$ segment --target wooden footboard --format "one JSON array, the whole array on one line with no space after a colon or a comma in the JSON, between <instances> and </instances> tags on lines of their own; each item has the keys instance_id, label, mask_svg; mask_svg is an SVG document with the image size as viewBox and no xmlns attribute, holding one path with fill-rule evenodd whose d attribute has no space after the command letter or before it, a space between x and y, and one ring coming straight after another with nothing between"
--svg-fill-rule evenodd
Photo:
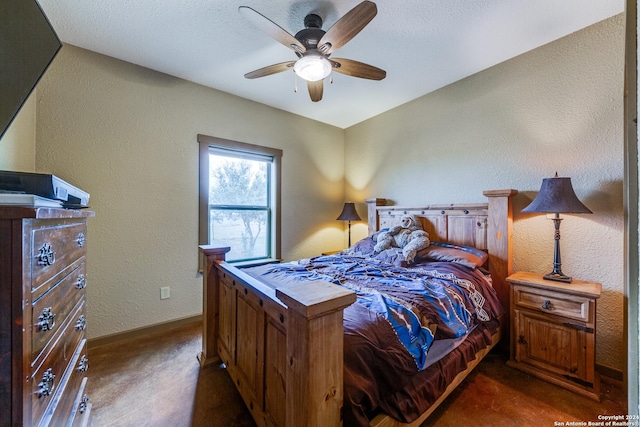
<instances>
[{"instance_id":1,"label":"wooden footboard","mask_svg":"<svg viewBox=\"0 0 640 427\"><path fill-rule=\"evenodd\" d=\"M341 412L343 397L343 309L357 300L355 293L330 283L321 281L273 290L224 261L224 256L230 249L200 246L200 250L205 257L203 308L203 349L198 358L202 366L215 362L223 362L258 426L341 426Z\"/></svg>"},{"instance_id":2,"label":"wooden footboard","mask_svg":"<svg viewBox=\"0 0 640 427\"><path fill-rule=\"evenodd\" d=\"M199 359L202 366L223 362L258 426L317 427L342 426L341 411L343 399L343 310L357 299L353 292L327 282L306 283L302 286L292 285L274 290L225 261L225 255L230 249L206 246L199 246L205 261L203 291L203 346ZM508 307L509 297L508 286L504 280L511 271L511 197L516 194L516 190L485 191L489 203L481 205L455 205L387 209L385 215L389 218L406 209L416 209L433 228L430 232L456 243L469 244L461 236L483 246L477 246L489 251L489 261L495 287L503 306ZM380 224L378 206L384 199L369 199L369 230L377 230ZM382 417L375 420L376 425L399 425L385 422ZM467 371L447 390L447 394L467 375ZM483 357L487 350L476 359Z\"/></svg>"}]
</instances>

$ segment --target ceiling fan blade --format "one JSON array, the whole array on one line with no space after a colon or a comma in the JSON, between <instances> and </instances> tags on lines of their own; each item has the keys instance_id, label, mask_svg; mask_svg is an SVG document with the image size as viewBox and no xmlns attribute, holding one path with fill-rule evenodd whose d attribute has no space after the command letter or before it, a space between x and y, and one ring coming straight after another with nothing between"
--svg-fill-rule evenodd
<instances>
[{"instance_id":1,"label":"ceiling fan blade","mask_svg":"<svg viewBox=\"0 0 640 427\"><path fill-rule=\"evenodd\" d=\"M318 50L323 54L327 55L338 49L345 44L361 31L377 14L377 7L373 2L367 1L363 1L338 20L324 35L318 43Z\"/></svg>"},{"instance_id":2,"label":"ceiling fan blade","mask_svg":"<svg viewBox=\"0 0 640 427\"><path fill-rule=\"evenodd\" d=\"M275 64L261 68L245 74L244 77L248 79L252 79L266 76L274 74L293 69L293 67L296 61L289 61L281 63Z\"/></svg>"},{"instance_id":3,"label":"ceiling fan blade","mask_svg":"<svg viewBox=\"0 0 640 427\"><path fill-rule=\"evenodd\" d=\"M386 71L368 64L352 60L340 58L331 58L330 61L339 65L337 67L334 63L332 70L339 73L355 77L376 80L383 80L386 76Z\"/></svg>"},{"instance_id":4,"label":"ceiling fan blade","mask_svg":"<svg viewBox=\"0 0 640 427\"><path fill-rule=\"evenodd\" d=\"M321 100L323 95L323 80L319 80L317 81L307 81L307 84L310 97L313 102L317 102Z\"/></svg>"},{"instance_id":5,"label":"ceiling fan blade","mask_svg":"<svg viewBox=\"0 0 640 427\"><path fill-rule=\"evenodd\" d=\"M289 48L301 54L305 52L306 48L293 36L281 27L258 12L251 8L246 6L240 6L238 10L242 15L254 25L266 33L274 39Z\"/></svg>"}]
</instances>

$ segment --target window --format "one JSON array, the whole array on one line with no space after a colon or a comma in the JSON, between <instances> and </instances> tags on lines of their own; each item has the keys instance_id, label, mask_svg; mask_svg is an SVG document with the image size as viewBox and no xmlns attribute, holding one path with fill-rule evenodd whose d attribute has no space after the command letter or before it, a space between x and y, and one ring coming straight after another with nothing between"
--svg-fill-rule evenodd
<instances>
[{"instance_id":1,"label":"window","mask_svg":"<svg viewBox=\"0 0 640 427\"><path fill-rule=\"evenodd\" d=\"M247 261L271 259L280 257L279 231L280 227L280 167L281 150L258 146L198 134L198 141L200 145L200 243L223 247L227 246L231 248L226 257L227 261Z\"/></svg>"}]
</instances>

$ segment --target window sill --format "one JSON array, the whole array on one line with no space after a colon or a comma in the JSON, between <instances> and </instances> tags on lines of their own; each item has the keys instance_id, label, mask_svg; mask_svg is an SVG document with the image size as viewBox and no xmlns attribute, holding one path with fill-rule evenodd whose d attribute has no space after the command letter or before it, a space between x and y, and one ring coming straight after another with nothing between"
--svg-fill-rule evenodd
<instances>
[{"instance_id":1,"label":"window sill","mask_svg":"<svg viewBox=\"0 0 640 427\"><path fill-rule=\"evenodd\" d=\"M244 261L226 261L230 264L236 267L241 268L251 267L275 263L280 263L282 259L272 258L265 259L254 260ZM198 270L198 275L203 275L203 270L200 266Z\"/></svg>"},{"instance_id":2,"label":"window sill","mask_svg":"<svg viewBox=\"0 0 640 427\"><path fill-rule=\"evenodd\" d=\"M228 261L228 263L233 265L233 266L241 268L244 267L251 267L268 264L275 263L279 263L282 261L279 259L273 258L270 258L266 259L255 260L243 261Z\"/></svg>"}]
</instances>

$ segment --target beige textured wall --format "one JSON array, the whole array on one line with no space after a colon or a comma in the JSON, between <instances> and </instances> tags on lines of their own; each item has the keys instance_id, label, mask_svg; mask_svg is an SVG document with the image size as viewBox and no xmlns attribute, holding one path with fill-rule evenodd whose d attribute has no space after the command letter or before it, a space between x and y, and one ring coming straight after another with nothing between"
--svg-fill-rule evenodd
<instances>
[{"instance_id":1,"label":"beige textured wall","mask_svg":"<svg viewBox=\"0 0 640 427\"><path fill-rule=\"evenodd\" d=\"M35 172L36 124L36 92L34 91L23 105L20 111L11 124L0 141L0 170L7 170L27 172Z\"/></svg>"},{"instance_id":2,"label":"beige textured wall","mask_svg":"<svg viewBox=\"0 0 640 427\"><path fill-rule=\"evenodd\" d=\"M521 214L520 210L535 196L543 179L558 174L571 177L577 196L593 211L594 215L566 216L561 225L562 266L565 273L579 279L603 282L603 293L598 303L597 326L597 362L622 371L626 350L623 346L623 108L624 18L617 16L453 84L346 130L346 165L347 197L358 201L368 197L385 197L400 205L413 203L482 202L484 189L514 188L521 192L515 202L514 239L514 269L545 273L551 271L553 258L553 223L542 216ZM355 230L360 238L367 232L361 223Z\"/></svg>"},{"instance_id":3,"label":"beige textured wall","mask_svg":"<svg viewBox=\"0 0 640 427\"><path fill-rule=\"evenodd\" d=\"M343 202L343 158L344 134L342 130L66 44L38 86L36 166L38 171L49 171L89 192L96 217L89 221L88 308L89 336L93 338L199 314L201 310L201 277L197 276L198 196L198 133L283 149L282 181L282 255L287 259L308 256L341 246L344 238L343 224L335 221ZM159 300L161 286L171 286L171 299Z\"/></svg>"},{"instance_id":4,"label":"beige textured wall","mask_svg":"<svg viewBox=\"0 0 640 427\"><path fill-rule=\"evenodd\" d=\"M598 306L597 362L622 370L623 244L622 174L623 19L619 16L499 65L344 131L68 45L61 51L38 87L36 169L56 174L90 192L96 217L90 221L89 308L91 338L197 314L201 308L201 279L196 275L197 215L197 132L283 149L283 258L293 259L344 246L343 225L334 221L341 207L345 175L348 199L359 200L373 196L390 198L399 205L420 202L482 201L482 189L515 188L523 193L516 199L514 233L515 269L546 273L552 266L553 225L543 217L518 213L538 191L542 179L557 172L572 178L577 194L595 213L589 216L567 216L562 225L563 272L578 278L603 282L603 294ZM159 287L171 285L172 299L159 301ZM365 224L354 225L354 239L365 235ZM359 204L361 216L367 211Z\"/></svg>"}]
</instances>

